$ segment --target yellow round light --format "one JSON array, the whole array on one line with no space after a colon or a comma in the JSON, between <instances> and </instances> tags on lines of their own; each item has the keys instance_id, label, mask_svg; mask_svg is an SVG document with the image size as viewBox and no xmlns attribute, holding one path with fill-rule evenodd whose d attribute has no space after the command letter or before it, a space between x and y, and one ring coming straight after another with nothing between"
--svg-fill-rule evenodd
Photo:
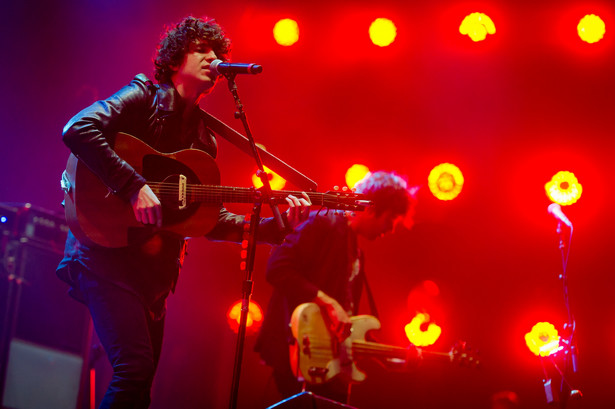
<instances>
[{"instance_id":1,"label":"yellow round light","mask_svg":"<svg viewBox=\"0 0 615 409\"><path fill-rule=\"evenodd\" d=\"M266 166L263 167L268 176L269 182L272 190L280 190L284 188L286 181L283 177L278 174L274 172ZM254 187L258 189L263 186L261 179L255 174L252 175L252 180Z\"/></svg>"},{"instance_id":2,"label":"yellow round light","mask_svg":"<svg viewBox=\"0 0 615 409\"><path fill-rule=\"evenodd\" d=\"M421 330L421 326L426 323L429 322L430 318L428 314L418 313L417 314L410 323L405 326L405 332L409 341L414 345L418 347L433 345L440 336L442 331L440 327L434 323L429 323L426 331Z\"/></svg>"},{"instance_id":3,"label":"yellow round light","mask_svg":"<svg viewBox=\"0 0 615 409\"><path fill-rule=\"evenodd\" d=\"M273 31L274 38L279 45L286 46L290 46L294 44L298 41L299 37L299 28L297 22L291 19L282 19L275 24Z\"/></svg>"},{"instance_id":4,"label":"yellow round light","mask_svg":"<svg viewBox=\"0 0 615 409\"><path fill-rule=\"evenodd\" d=\"M560 337L558 336L558 332L553 325L547 322L539 322L533 326L531 332L525 334L525 339L527 347L537 356L543 356L543 357L551 355L555 353L559 350L559 343Z\"/></svg>"},{"instance_id":5,"label":"yellow round light","mask_svg":"<svg viewBox=\"0 0 615 409\"><path fill-rule=\"evenodd\" d=\"M560 171L554 175L550 181L545 184L545 191L550 200L561 205L570 205L578 201L582 194L582 186L578 181L576 177L573 173L566 171Z\"/></svg>"},{"instance_id":6,"label":"yellow round light","mask_svg":"<svg viewBox=\"0 0 615 409\"><path fill-rule=\"evenodd\" d=\"M376 45L383 47L387 46L394 42L397 34L397 30L395 24L391 20L384 18L378 18L372 22L369 28L369 35L372 42Z\"/></svg>"},{"instance_id":7,"label":"yellow round light","mask_svg":"<svg viewBox=\"0 0 615 409\"><path fill-rule=\"evenodd\" d=\"M604 37L605 31L605 24L603 20L599 17L593 14L591 14L583 17L579 22L577 27L577 31L580 38L584 41L591 44L600 41Z\"/></svg>"},{"instance_id":8,"label":"yellow round light","mask_svg":"<svg viewBox=\"0 0 615 409\"><path fill-rule=\"evenodd\" d=\"M494 23L490 17L483 13L475 12L465 17L459 28L459 32L463 35L467 35L475 42L486 40L485 39L488 34L494 35L496 31Z\"/></svg>"},{"instance_id":9,"label":"yellow round light","mask_svg":"<svg viewBox=\"0 0 615 409\"><path fill-rule=\"evenodd\" d=\"M248 313L246 319L246 329L251 332L253 332L259 329L264 317L262 309L259 304L253 301L249 301ZM234 332L237 332L240 322L241 315L242 301L238 301L230 307L227 313L227 320L230 327Z\"/></svg>"},{"instance_id":10,"label":"yellow round light","mask_svg":"<svg viewBox=\"0 0 615 409\"><path fill-rule=\"evenodd\" d=\"M433 195L437 198L444 201L451 200L457 197L461 191L464 183L464 179L463 175L458 167L449 163L443 163L433 168L428 177L428 186Z\"/></svg>"},{"instance_id":11,"label":"yellow round light","mask_svg":"<svg viewBox=\"0 0 615 409\"><path fill-rule=\"evenodd\" d=\"M354 188L357 182L358 182L367 176L370 172L368 167L364 165L360 164L353 164L347 171L345 175L346 186L350 189Z\"/></svg>"}]
</instances>

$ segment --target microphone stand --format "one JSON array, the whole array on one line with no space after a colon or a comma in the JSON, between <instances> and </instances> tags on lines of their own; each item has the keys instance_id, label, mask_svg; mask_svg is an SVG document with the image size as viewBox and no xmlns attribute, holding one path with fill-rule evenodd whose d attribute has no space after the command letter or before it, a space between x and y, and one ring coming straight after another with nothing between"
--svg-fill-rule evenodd
<instances>
[{"instance_id":1,"label":"microphone stand","mask_svg":"<svg viewBox=\"0 0 615 409\"><path fill-rule=\"evenodd\" d=\"M239 385L245 339L250 298L252 293L253 285L252 275L254 264L256 244L256 237L260 220L260 213L263 200L255 202L250 220L250 224L245 269L245 278L242 285L242 303L236 348L229 408L236 409L238 399ZM274 218L280 231L284 230L285 226L278 207L274 200L268 178L263 166L259 153L250 129L244 109L239 97L234 73L224 74L228 81L228 87L235 101L236 107L235 117L241 120L251 147L252 155L256 162L258 168L257 175L263 183L262 192L263 199L268 202L272 210Z\"/></svg>"},{"instance_id":2,"label":"microphone stand","mask_svg":"<svg viewBox=\"0 0 615 409\"><path fill-rule=\"evenodd\" d=\"M578 398L582 397L581 391L577 389L573 389L566 377L571 368L573 374L578 371L578 360L574 334L575 336L576 324L570 307L568 286L567 267L573 230L572 224L570 224L570 233L568 239L568 245L566 245L562 228L562 222L558 221L557 227L556 231L559 237L559 243L558 247L561 253L562 267L562 272L558 277L562 283L563 297L567 313L568 321L564 326L564 337L563 341L565 345L563 348L564 355L563 364L563 369L559 368L553 357L551 360L552 364L561 378L561 382L559 390L560 406L562 409L566 407L569 398ZM553 403L554 397L551 388L551 379L545 379L544 384L548 402Z\"/></svg>"}]
</instances>

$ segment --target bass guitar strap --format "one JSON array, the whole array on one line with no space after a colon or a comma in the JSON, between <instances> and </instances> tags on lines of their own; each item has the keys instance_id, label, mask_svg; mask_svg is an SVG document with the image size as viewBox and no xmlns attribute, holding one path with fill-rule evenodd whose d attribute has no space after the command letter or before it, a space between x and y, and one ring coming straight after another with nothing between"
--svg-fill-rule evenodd
<instances>
[{"instance_id":1,"label":"bass guitar strap","mask_svg":"<svg viewBox=\"0 0 615 409\"><path fill-rule=\"evenodd\" d=\"M365 270L363 273L363 279L364 285L366 292L367 297L370 310L371 310L371 314L377 318L379 318L379 316L375 301L371 289L367 280L367 276Z\"/></svg>"}]
</instances>

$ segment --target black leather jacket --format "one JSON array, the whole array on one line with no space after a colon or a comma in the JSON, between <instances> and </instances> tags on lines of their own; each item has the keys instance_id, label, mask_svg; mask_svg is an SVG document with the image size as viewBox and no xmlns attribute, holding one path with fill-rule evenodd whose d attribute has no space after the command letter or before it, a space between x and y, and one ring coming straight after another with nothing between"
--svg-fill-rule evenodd
<instances>
[{"instance_id":1,"label":"black leather jacket","mask_svg":"<svg viewBox=\"0 0 615 409\"><path fill-rule=\"evenodd\" d=\"M117 156L111 147L113 136L120 131L130 134L142 140L155 149L162 152L172 152L190 147L204 150L215 158L217 153L216 139L197 114L192 117L188 129L182 129L181 117L183 109L182 100L176 90L170 84L155 85L142 74L138 74L132 82L104 101L99 101L80 112L68 122L63 131L63 141L79 159L85 163L112 191L127 200L145 184L145 180L127 163Z\"/></svg>"},{"instance_id":2,"label":"black leather jacket","mask_svg":"<svg viewBox=\"0 0 615 409\"><path fill-rule=\"evenodd\" d=\"M217 153L216 139L208 127L199 109L186 121L182 121L183 101L173 86L165 84L155 85L142 74L138 74L129 84L107 99L97 102L80 112L68 122L63 131L63 140L73 153L95 173L112 192L127 200L146 183L145 179L111 149L116 132L125 132L142 140L155 149L162 152L173 152L181 149L192 148L203 150L215 158ZM80 243L71 233L67 239L65 255L57 271L59 277L73 286L72 295L79 299L76 277L79 273L93 273L138 294L157 316L165 309L158 304L174 288L185 252L185 242L183 238L162 233L144 245L115 249L90 246ZM206 235L209 239L240 242L246 218L221 209L216 227ZM272 219L262 219L259 228L259 240L270 243L279 243L283 238Z\"/></svg>"}]
</instances>

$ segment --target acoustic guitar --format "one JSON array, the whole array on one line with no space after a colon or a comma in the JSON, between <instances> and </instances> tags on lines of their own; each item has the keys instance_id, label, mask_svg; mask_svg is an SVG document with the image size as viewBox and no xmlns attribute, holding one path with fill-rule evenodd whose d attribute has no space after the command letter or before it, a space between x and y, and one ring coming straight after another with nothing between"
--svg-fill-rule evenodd
<instances>
[{"instance_id":1,"label":"acoustic guitar","mask_svg":"<svg viewBox=\"0 0 615 409\"><path fill-rule=\"evenodd\" d=\"M159 230L169 231L185 237L191 237L203 235L210 231L216 223L222 203L256 203L265 200L261 191L253 188L220 186L220 174L214 159L204 151L193 149L186 149L171 153L158 152L137 138L124 133L118 133L115 139L114 151L146 179L148 184L161 202L163 218L162 228L136 222L131 204L116 195L112 194L99 178L72 153L69 158L62 182L64 192L66 220L73 234L82 242L107 247L120 247L143 243ZM314 206L354 211L366 209L372 203L354 192L335 191L326 193L306 192ZM285 198L290 194L300 197L302 192L272 191L272 200L277 203L285 203Z\"/></svg>"},{"instance_id":2,"label":"acoustic guitar","mask_svg":"<svg viewBox=\"0 0 615 409\"><path fill-rule=\"evenodd\" d=\"M325 383L338 376L347 383L358 383L366 380L366 374L357 367L355 362L356 358L367 357L377 359L382 365L398 370L412 368L412 364L429 357L458 363L467 366L479 366L478 356L463 342L459 342L448 352L425 351L414 347L407 348L366 341L365 336L368 331L380 329L381 325L378 319L369 315L351 316L352 326L350 334L341 344L331 333L318 305L314 303L303 303L294 310L291 320L291 328L295 341L290 347L290 356L291 366L300 381L305 381L310 384L320 384Z\"/></svg>"}]
</instances>

